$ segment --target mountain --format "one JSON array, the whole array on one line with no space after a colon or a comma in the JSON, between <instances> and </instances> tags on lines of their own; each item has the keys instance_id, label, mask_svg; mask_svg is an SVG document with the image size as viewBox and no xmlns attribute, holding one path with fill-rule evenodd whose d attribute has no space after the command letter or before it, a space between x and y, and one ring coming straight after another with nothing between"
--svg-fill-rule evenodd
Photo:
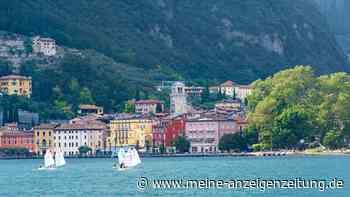
<instances>
[{"instance_id":1,"label":"mountain","mask_svg":"<svg viewBox=\"0 0 350 197\"><path fill-rule=\"evenodd\" d=\"M241 83L248 83L258 78L267 76L279 70L298 64L313 65L317 72L324 73L343 70L349 71L346 58L342 50L337 44L324 19L314 3L302 0L287 0L283 1L269 0L251 0L247 1L237 0L208 0L204 1L196 0L155 0L151 1L115 0L12 0L0 2L0 30L32 36L37 35L49 36L57 40L58 44L73 48L84 49L93 49L113 59L126 65L152 71L160 67L186 79L215 79L220 80L231 79Z\"/></svg>"},{"instance_id":2,"label":"mountain","mask_svg":"<svg viewBox=\"0 0 350 197\"><path fill-rule=\"evenodd\" d=\"M319 8L322 13L326 18L332 31L335 35L338 42L343 48L347 54L348 55L348 59L350 59L350 24L348 21L350 18L350 1L348 0L313 0L318 4Z\"/></svg>"}]
</instances>

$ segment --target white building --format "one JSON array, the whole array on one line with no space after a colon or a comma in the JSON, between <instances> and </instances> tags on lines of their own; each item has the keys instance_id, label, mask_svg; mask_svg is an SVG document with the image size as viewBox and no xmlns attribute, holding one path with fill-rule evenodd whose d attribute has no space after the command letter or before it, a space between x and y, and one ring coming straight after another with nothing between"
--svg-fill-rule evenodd
<instances>
[{"instance_id":1,"label":"white building","mask_svg":"<svg viewBox=\"0 0 350 197\"><path fill-rule=\"evenodd\" d=\"M53 149L58 150L59 149L63 151L64 155L75 155L79 154L79 147L84 146L89 146L92 150L92 154L96 153L96 150L101 150L104 148L105 134L106 128L101 125L93 124L61 124L60 126L55 128L53 135L53 140L54 144Z\"/></svg>"},{"instance_id":2,"label":"white building","mask_svg":"<svg viewBox=\"0 0 350 197\"><path fill-rule=\"evenodd\" d=\"M217 86L210 87L210 93L216 93L220 91L223 95L224 94L229 97L233 97L235 95L237 99L238 97L243 103L245 99L249 94L251 94L252 89L250 85L241 85L237 84L234 82L229 80Z\"/></svg>"},{"instance_id":3,"label":"white building","mask_svg":"<svg viewBox=\"0 0 350 197\"><path fill-rule=\"evenodd\" d=\"M185 87L184 83L180 82L175 82L172 86L170 97L170 109L172 114L178 115L187 113L187 107L188 109L187 102L187 95L185 91Z\"/></svg>"},{"instance_id":4,"label":"white building","mask_svg":"<svg viewBox=\"0 0 350 197\"><path fill-rule=\"evenodd\" d=\"M54 39L48 38L42 38L38 36L33 38L32 43L33 52L36 53L41 53L47 56L52 56L56 55L56 44Z\"/></svg>"},{"instance_id":5,"label":"white building","mask_svg":"<svg viewBox=\"0 0 350 197\"><path fill-rule=\"evenodd\" d=\"M150 100L139 100L135 102L135 111L136 113L140 113L144 114L153 113L153 114L163 112L164 108L164 102L162 101L157 100L153 99L148 99ZM157 113L157 106L159 110Z\"/></svg>"},{"instance_id":6,"label":"white building","mask_svg":"<svg viewBox=\"0 0 350 197\"><path fill-rule=\"evenodd\" d=\"M250 85L239 85L237 88L236 93L236 97L240 99L242 101L244 101L247 96L251 94L252 88Z\"/></svg>"}]
</instances>

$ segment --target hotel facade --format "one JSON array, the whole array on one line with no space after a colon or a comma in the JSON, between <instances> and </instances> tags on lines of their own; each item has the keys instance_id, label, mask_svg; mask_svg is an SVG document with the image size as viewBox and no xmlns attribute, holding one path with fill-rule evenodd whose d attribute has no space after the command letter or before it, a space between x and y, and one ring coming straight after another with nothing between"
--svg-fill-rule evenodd
<instances>
[{"instance_id":1,"label":"hotel facade","mask_svg":"<svg viewBox=\"0 0 350 197\"><path fill-rule=\"evenodd\" d=\"M24 76L16 75L6 75L8 76L4 76L0 77L0 88L2 93L8 95L15 95L20 96L31 97L32 91L32 79L33 78Z\"/></svg>"}]
</instances>

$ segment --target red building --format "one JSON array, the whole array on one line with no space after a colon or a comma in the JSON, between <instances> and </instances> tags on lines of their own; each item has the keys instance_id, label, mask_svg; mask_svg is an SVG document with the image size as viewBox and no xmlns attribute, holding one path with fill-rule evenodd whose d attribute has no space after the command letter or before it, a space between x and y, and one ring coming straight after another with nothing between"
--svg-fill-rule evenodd
<instances>
[{"instance_id":1,"label":"red building","mask_svg":"<svg viewBox=\"0 0 350 197\"><path fill-rule=\"evenodd\" d=\"M11 131L6 131L1 133L0 134L0 147L3 148L8 148L21 147L29 149L30 153L34 151L34 134L31 132Z\"/></svg>"},{"instance_id":2,"label":"red building","mask_svg":"<svg viewBox=\"0 0 350 197\"><path fill-rule=\"evenodd\" d=\"M184 134L185 130L185 118L182 116L177 116L177 117L170 119L168 124L165 130L165 146L168 147L172 147L172 143L174 139L175 139L180 135Z\"/></svg>"}]
</instances>

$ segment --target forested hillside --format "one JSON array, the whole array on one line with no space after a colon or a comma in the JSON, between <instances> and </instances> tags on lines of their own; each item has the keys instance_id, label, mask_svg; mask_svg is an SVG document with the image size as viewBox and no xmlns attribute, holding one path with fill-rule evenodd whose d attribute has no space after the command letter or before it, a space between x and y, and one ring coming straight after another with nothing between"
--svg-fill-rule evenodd
<instances>
[{"instance_id":1,"label":"forested hillside","mask_svg":"<svg viewBox=\"0 0 350 197\"><path fill-rule=\"evenodd\" d=\"M157 65L162 65L165 70L170 69L188 79L232 79L241 83L248 83L260 77L264 77L281 69L299 64L308 65L313 65L317 73L325 73L333 71L348 70L346 59L342 51L338 46L325 21L313 3L302 0L285 1L263 0L252 0L246 1L238 0L208 1L172 0L138 1L128 0L77 0L73 1L63 0L58 1L50 0L13 0L0 2L0 30L4 30L29 35L43 35L55 38L60 45L83 49L94 49L112 58L116 61L144 69L156 68Z\"/></svg>"}]
</instances>

